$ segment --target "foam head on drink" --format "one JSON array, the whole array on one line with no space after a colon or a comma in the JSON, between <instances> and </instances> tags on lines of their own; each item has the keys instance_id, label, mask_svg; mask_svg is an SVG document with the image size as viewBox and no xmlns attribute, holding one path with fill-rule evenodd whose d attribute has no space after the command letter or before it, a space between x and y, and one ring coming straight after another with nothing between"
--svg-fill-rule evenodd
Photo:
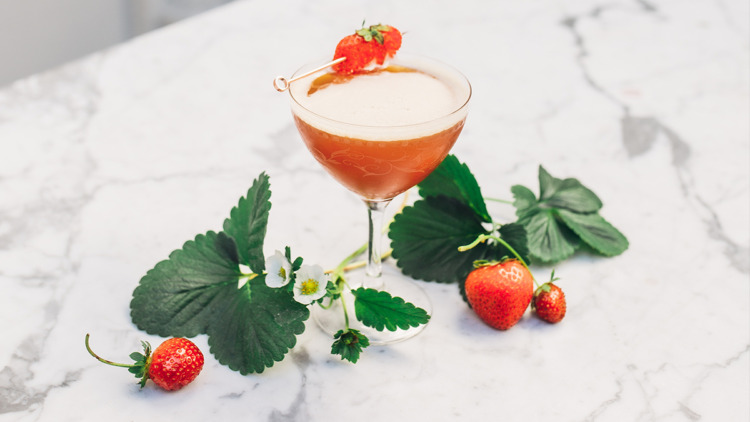
<instances>
[{"instance_id":1,"label":"foam head on drink","mask_svg":"<svg viewBox=\"0 0 750 422\"><path fill-rule=\"evenodd\" d=\"M362 74L343 76L323 72L298 81L291 86L292 108L296 124L303 139L315 158L342 184L365 199L374 200L390 199L422 181L447 155L463 127L467 112L466 106L471 90L467 81L460 73L445 65L423 58L399 58L389 66Z\"/></svg>"}]
</instances>

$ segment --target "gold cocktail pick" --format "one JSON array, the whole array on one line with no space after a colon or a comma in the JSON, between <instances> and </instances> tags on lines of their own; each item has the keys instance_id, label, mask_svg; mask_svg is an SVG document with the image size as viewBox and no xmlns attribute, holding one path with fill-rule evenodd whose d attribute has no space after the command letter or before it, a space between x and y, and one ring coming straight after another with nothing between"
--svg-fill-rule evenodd
<instances>
[{"instance_id":1,"label":"gold cocktail pick","mask_svg":"<svg viewBox=\"0 0 750 422\"><path fill-rule=\"evenodd\" d=\"M343 61L346 60L346 57L341 57L339 58L307 72L289 79L282 76L278 76L274 79L273 84L274 87L277 91L282 92L288 89L290 84L295 81L306 77Z\"/></svg>"}]
</instances>

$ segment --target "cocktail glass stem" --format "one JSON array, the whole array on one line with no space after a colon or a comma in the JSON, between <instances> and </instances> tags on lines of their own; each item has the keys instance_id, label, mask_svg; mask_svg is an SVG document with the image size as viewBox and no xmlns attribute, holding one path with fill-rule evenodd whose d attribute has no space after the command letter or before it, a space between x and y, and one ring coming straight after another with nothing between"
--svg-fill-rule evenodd
<instances>
[{"instance_id":1,"label":"cocktail glass stem","mask_svg":"<svg viewBox=\"0 0 750 422\"><path fill-rule=\"evenodd\" d=\"M381 245L383 221L386 207L390 202L390 200L378 201L365 200L368 210L368 238L367 263L365 271L366 276L364 283L364 287L378 289L382 289L384 284L382 278Z\"/></svg>"}]
</instances>

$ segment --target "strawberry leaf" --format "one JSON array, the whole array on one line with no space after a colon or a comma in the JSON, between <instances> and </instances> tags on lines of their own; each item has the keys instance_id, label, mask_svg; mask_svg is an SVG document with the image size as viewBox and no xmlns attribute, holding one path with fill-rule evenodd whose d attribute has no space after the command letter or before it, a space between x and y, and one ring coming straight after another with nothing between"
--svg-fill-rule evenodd
<instances>
[{"instance_id":1,"label":"strawberry leaf","mask_svg":"<svg viewBox=\"0 0 750 422\"><path fill-rule=\"evenodd\" d=\"M612 256L620 254L628 248L629 244L628 240L615 228L597 213L587 214L579 214L562 209L558 213L561 220L589 246L601 254L607 256Z\"/></svg>"},{"instance_id":2,"label":"strawberry leaf","mask_svg":"<svg viewBox=\"0 0 750 422\"><path fill-rule=\"evenodd\" d=\"M242 198L224 223L226 232L207 232L185 243L182 248L171 253L168 259L160 262L143 277L134 291L130 305L132 322L144 331L164 337L190 337L208 333L211 350L219 362L242 373L261 372L283 358L296 341L296 336L304 331L304 322L310 316L307 307L298 303L287 289L270 289L265 284L265 276L261 272L265 265L262 250L270 204L268 177L262 173L255 181L246 198ZM240 270L240 263L246 263L257 273L248 275ZM239 280L248 280L240 286Z\"/></svg>"},{"instance_id":3,"label":"strawberry leaf","mask_svg":"<svg viewBox=\"0 0 750 422\"><path fill-rule=\"evenodd\" d=\"M467 165L462 163L453 155L448 155L438 167L425 179L418 186L420 196L424 198L431 196L447 196L455 199L471 207L480 217L483 222L492 222L492 219L487 210L486 205L479 186L474 176L470 171Z\"/></svg>"},{"instance_id":4,"label":"strawberry leaf","mask_svg":"<svg viewBox=\"0 0 750 422\"><path fill-rule=\"evenodd\" d=\"M230 211L230 218L226 219L223 225L224 231L236 241L241 263L250 267L253 272L257 274L263 273L265 269L265 262L263 252L263 246L271 205L270 201L269 178L265 173L261 173L248 191L245 197L240 198L238 205Z\"/></svg>"},{"instance_id":5,"label":"strawberry leaf","mask_svg":"<svg viewBox=\"0 0 750 422\"><path fill-rule=\"evenodd\" d=\"M355 315L364 325L374 328L379 331L386 329L393 332L399 329L407 329L411 327L417 327L428 322L430 317L425 310L405 301L401 298L391 296L388 292L365 288L359 288L351 292L355 297Z\"/></svg>"},{"instance_id":6,"label":"strawberry leaf","mask_svg":"<svg viewBox=\"0 0 750 422\"><path fill-rule=\"evenodd\" d=\"M589 189L584 186L576 179L571 178L565 179L558 179L553 177L541 166L539 166L540 200L539 202L553 208L567 209L574 212L585 213L597 212L602 206L602 201Z\"/></svg>"},{"instance_id":7,"label":"strawberry leaf","mask_svg":"<svg viewBox=\"0 0 750 422\"><path fill-rule=\"evenodd\" d=\"M511 191L514 196L514 200L513 205L517 210L516 215L521 216L524 212L536 207L538 202L536 197L534 193L529 189L523 186L519 185L515 185L511 187Z\"/></svg>"},{"instance_id":8,"label":"strawberry leaf","mask_svg":"<svg viewBox=\"0 0 750 422\"><path fill-rule=\"evenodd\" d=\"M502 244L482 243L465 252L458 252L459 247L472 243L478 236L492 234L483 224L492 222L478 184L470 170L453 155L449 155L434 172L418 185L420 195L424 198L398 214L389 228L393 256L404 274L423 280L447 283L458 282L463 295L462 283L473 268L473 262L480 259L497 260L515 255ZM530 260L525 230L520 224L508 224L501 227L496 235L502 238L525 260ZM531 197L536 202L532 192Z\"/></svg>"},{"instance_id":9,"label":"strawberry leaf","mask_svg":"<svg viewBox=\"0 0 750 422\"><path fill-rule=\"evenodd\" d=\"M550 263L558 262L571 257L580 246L582 241L594 251L605 256L613 256L621 253L628 248L628 241L622 234L598 214L602 206L600 199L589 189L581 184L577 179L559 179L552 176L540 165L539 172L540 195L538 199L530 189L520 185L512 186L511 191L515 197L514 204L518 221L526 229L530 254L539 260Z\"/></svg>"},{"instance_id":10,"label":"strawberry leaf","mask_svg":"<svg viewBox=\"0 0 750 422\"><path fill-rule=\"evenodd\" d=\"M489 234L482 224L482 219L472 208L457 199L441 196L430 196L402 209L401 213L397 214L390 226L388 234L391 240L392 254L404 274L421 280L445 283L459 282L473 269L473 261L484 257L487 246L482 244L465 252L459 252L458 247L472 243L480 234Z\"/></svg>"},{"instance_id":11,"label":"strawberry leaf","mask_svg":"<svg viewBox=\"0 0 750 422\"><path fill-rule=\"evenodd\" d=\"M273 366L275 362L282 360L287 352L296 344L296 336L305 330L304 322L310 316L306 306L294 301L292 293L286 289L271 289L265 283L264 276L258 276L247 283L239 290L234 286L220 290L215 300L224 307L223 315L219 315L207 328L210 349L220 363L243 374L254 372L261 373L265 368Z\"/></svg>"},{"instance_id":12,"label":"strawberry leaf","mask_svg":"<svg viewBox=\"0 0 750 422\"><path fill-rule=\"evenodd\" d=\"M548 209L535 208L518 219L518 223L524 226L527 234L529 250L532 256L544 262L558 262L568 258L574 253L579 243L578 239L567 230L564 225L555 218L555 210Z\"/></svg>"},{"instance_id":13,"label":"strawberry leaf","mask_svg":"<svg viewBox=\"0 0 750 422\"><path fill-rule=\"evenodd\" d=\"M495 244L490 247L485 254L485 259L501 260L505 258L519 258L528 263L530 260L530 253L528 247L527 233L525 227L518 223L511 223L500 226L497 235L510 245L518 255L518 257L511 251L502 244Z\"/></svg>"}]
</instances>

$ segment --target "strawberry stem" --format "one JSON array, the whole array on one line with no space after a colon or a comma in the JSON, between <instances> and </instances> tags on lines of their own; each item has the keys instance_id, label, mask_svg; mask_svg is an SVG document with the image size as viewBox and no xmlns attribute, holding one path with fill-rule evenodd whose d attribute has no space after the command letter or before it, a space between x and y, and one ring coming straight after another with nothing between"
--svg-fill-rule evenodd
<instances>
[{"instance_id":1,"label":"strawberry stem","mask_svg":"<svg viewBox=\"0 0 750 422\"><path fill-rule=\"evenodd\" d=\"M89 344L89 339L90 335L87 333L85 337L85 345L88 352L95 358L101 362L109 365L118 367L131 368L136 365L130 364L125 364L113 362L102 358L92 351Z\"/></svg>"},{"instance_id":2,"label":"strawberry stem","mask_svg":"<svg viewBox=\"0 0 750 422\"><path fill-rule=\"evenodd\" d=\"M346 308L346 304L345 300L344 295L340 295L339 299L340 298L343 311L345 324L345 328L344 332L348 332L350 330L349 323L349 318L348 313Z\"/></svg>"},{"instance_id":3,"label":"strawberry stem","mask_svg":"<svg viewBox=\"0 0 750 422\"><path fill-rule=\"evenodd\" d=\"M534 276L532 272L525 261L517 252L514 248L503 239L497 236L493 235L484 234L480 234L471 244L466 245L457 247L459 252L464 252L473 248L479 244L484 242L490 239L494 240L498 242L507 248L515 257L529 272L536 287L540 287Z\"/></svg>"},{"instance_id":4,"label":"strawberry stem","mask_svg":"<svg viewBox=\"0 0 750 422\"><path fill-rule=\"evenodd\" d=\"M514 201L507 200L503 199L487 197L484 197L485 200L488 201L496 202L510 205L514 204Z\"/></svg>"}]
</instances>

